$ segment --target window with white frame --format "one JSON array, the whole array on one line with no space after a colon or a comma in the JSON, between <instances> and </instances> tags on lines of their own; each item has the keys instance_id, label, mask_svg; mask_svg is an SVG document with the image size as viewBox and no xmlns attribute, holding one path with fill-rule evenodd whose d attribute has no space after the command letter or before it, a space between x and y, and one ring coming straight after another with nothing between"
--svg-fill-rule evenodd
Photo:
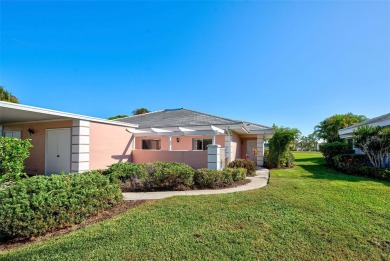
<instances>
[{"instance_id":1,"label":"window with white frame","mask_svg":"<svg viewBox=\"0 0 390 261\"><path fill-rule=\"evenodd\" d=\"M145 139L143 140L142 141L142 149L145 150L161 150L161 140L159 139Z\"/></svg>"},{"instance_id":2,"label":"window with white frame","mask_svg":"<svg viewBox=\"0 0 390 261\"><path fill-rule=\"evenodd\" d=\"M207 146L211 144L212 144L212 139L200 139L194 138L192 143L193 145L193 150L207 150Z\"/></svg>"},{"instance_id":3,"label":"window with white frame","mask_svg":"<svg viewBox=\"0 0 390 261\"><path fill-rule=\"evenodd\" d=\"M7 131L3 131L3 135L6 137L17 138L21 139L21 131L19 130L5 130Z\"/></svg>"}]
</instances>

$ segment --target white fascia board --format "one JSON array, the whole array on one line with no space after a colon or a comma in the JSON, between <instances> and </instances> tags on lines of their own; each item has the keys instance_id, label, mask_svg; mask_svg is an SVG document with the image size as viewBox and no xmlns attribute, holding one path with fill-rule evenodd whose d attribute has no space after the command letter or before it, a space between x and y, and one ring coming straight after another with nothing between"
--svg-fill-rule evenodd
<instances>
[{"instance_id":1,"label":"white fascia board","mask_svg":"<svg viewBox=\"0 0 390 261\"><path fill-rule=\"evenodd\" d=\"M249 131L249 134L273 134L274 132L275 131L271 128L272 129L257 130L255 130Z\"/></svg>"},{"instance_id":2,"label":"white fascia board","mask_svg":"<svg viewBox=\"0 0 390 261\"><path fill-rule=\"evenodd\" d=\"M212 135L216 135L220 134L215 131L210 130L206 130L204 131L196 131L174 132L158 132L152 133L154 132L140 133L134 133L134 136L137 137L157 136L199 136Z\"/></svg>"},{"instance_id":3,"label":"white fascia board","mask_svg":"<svg viewBox=\"0 0 390 261\"><path fill-rule=\"evenodd\" d=\"M360 125L353 127L355 126L351 126L347 128L341 129L338 132L341 138L344 138L341 136L345 136L348 137L348 138L353 136L353 132L358 128L361 126L367 125L370 126L379 126L383 127L390 126L390 120L388 119L385 120L376 122Z\"/></svg>"},{"instance_id":4,"label":"white fascia board","mask_svg":"<svg viewBox=\"0 0 390 261\"><path fill-rule=\"evenodd\" d=\"M211 129L216 132L220 133L224 133L224 130L219 128L212 125L211 124Z\"/></svg>"},{"instance_id":5,"label":"white fascia board","mask_svg":"<svg viewBox=\"0 0 390 261\"><path fill-rule=\"evenodd\" d=\"M140 134L153 133L150 131L143 130L131 129L129 128L125 130L129 131L128 132L136 134Z\"/></svg>"},{"instance_id":6,"label":"white fascia board","mask_svg":"<svg viewBox=\"0 0 390 261\"><path fill-rule=\"evenodd\" d=\"M128 127L138 127L138 125L136 124L126 123L117 121L109 120L82 115L69 113L60 111L58 111L42 108L19 104L0 101L0 107L24 111L34 112L44 114L62 117L64 118L77 119L89 121L94 122L103 123L113 125L123 126Z\"/></svg>"},{"instance_id":7,"label":"white fascia board","mask_svg":"<svg viewBox=\"0 0 390 261\"><path fill-rule=\"evenodd\" d=\"M195 130L182 127L178 127L179 130L183 132L188 131L195 131Z\"/></svg>"},{"instance_id":8,"label":"white fascia board","mask_svg":"<svg viewBox=\"0 0 390 261\"><path fill-rule=\"evenodd\" d=\"M172 133L172 131L163 129L155 128L151 128L152 131L158 133Z\"/></svg>"}]
</instances>

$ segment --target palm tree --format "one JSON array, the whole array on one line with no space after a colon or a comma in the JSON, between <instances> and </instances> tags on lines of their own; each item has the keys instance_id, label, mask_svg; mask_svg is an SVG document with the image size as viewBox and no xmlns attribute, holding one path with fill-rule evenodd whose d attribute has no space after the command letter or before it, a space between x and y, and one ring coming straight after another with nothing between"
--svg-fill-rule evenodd
<instances>
[{"instance_id":1,"label":"palm tree","mask_svg":"<svg viewBox=\"0 0 390 261\"><path fill-rule=\"evenodd\" d=\"M2 86L0 86L0 101L5 101L15 103L19 103L19 101L17 97L13 95L9 92Z\"/></svg>"}]
</instances>

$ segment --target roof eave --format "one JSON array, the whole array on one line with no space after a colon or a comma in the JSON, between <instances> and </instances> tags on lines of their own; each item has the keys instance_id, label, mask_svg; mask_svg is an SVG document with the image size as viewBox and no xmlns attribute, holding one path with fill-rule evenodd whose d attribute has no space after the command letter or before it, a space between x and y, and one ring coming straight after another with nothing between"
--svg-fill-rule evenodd
<instances>
[{"instance_id":1,"label":"roof eave","mask_svg":"<svg viewBox=\"0 0 390 261\"><path fill-rule=\"evenodd\" d=\"M38 113L54 116L56 116L67 119L74 119L83 120L114 125L126 127L134 127L134 128L138 127L138 124L134 124L121 122L117 121L109 120L82 115L69 113L65 112L52 110L48 109L25 105L13 103L8 102L0 101L0 107L4 107L5 108L18 110L22 111L26 111Z\"/></svg>"}]
</instances>

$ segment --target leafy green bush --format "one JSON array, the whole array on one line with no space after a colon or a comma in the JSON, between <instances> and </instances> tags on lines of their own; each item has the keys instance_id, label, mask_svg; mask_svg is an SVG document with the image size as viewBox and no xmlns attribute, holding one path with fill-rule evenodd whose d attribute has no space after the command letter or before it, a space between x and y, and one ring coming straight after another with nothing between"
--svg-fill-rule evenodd
<instances>
[{"instance_id":1,"label":"leafy green bush","mask_svg":"<svg viewBox=\"0 0 390 261\"><path fill-rule=\"evenodd\" d=\"M248 159L236 159L228 164L228 168L245 168L247 171L247 175L250 176L254 175L256 171L257 168L256 163Z\"/></svg>"},{"instance_id":2,"label":"leafy green bush","mask_svg":"<svg viewBox=\"0 0 390 261\"><path fill-rule=\"evenodd\" d=\"M194 173L194 169L186 164L185 163L171 162L156 162L152 163L148 163L143 165L148 175L147 181L150 188L157 189L171 189L178 190L185 189L191 187L194 183L193 179Z\"/></svg>"},{"instance_id":3,"label":"leafy green bush","mask_svg":"<svg viewBox=\"0 0 390 261\"><path fill-rule=\"evenodd\" d=\"M364 125L358 127L354 132L354 139L356 142L356 147L362 150L367 156L372 166L379 167L386 167L386 160L387 156L390 152L390 129L380 126L372 126Z\"/></svg>"},{"instance_id":4,"label":"leafy green bush","mask_svg":"<svg viewBox=\"0 0 390 261\"><path fill-rule=\"evenodd\" d=\"M0 182L11 181L19 180L23 175L24 163L25 159L29 157L29 150L32 146L29 139L23 139L25 140L15 138L3 137L0 136Z\"/></svg>"},{"instance_id":5,"label":"leafy green bush","mask_svg":"<svg viewBox=\"0 0 390 261\"><path fill-rule=\"evenodd\" d=\"M342 168L347 168L353 166L366 166L370 165L370 162L366 154L344 154L342 155L337 155L333 157L333 165L337 168L344 169Z\"/></svg>"},{"instance_id":6,"label":"leafy green bush","mask_svg":"<svg viewBox=\"0 0 390 261\"><path fill-rule=\"evenodd\" d=\"M351 166L346 168L340 169L340 170L347 174L357 176L361 176L373 178L390 181L390 169L386 168L382 168L370 166Z\"/></svg>"},{"instance_id":7,"label":"leafy green bush","mask_svg":"<svg viewBox=\"0 0 390 261\"><path fill-rule=\"evenodd\" d=\"M131 163L117 163L110 166L104 173L104 175L108 175L113 178L119 180L123 191L142 191L165 190L186 190L192 188L194 185L199 188L212 188L223 187L231 184L235 181L246 179L247 168L226 168L222 171L203 169L196 171L192 168L184 163L170 162L154 162L152 163L137 164ZM246 166L251 166L249 161L245 161Z\"/></svg>"},{"instance_id":8,"label":"leafy green bush","mask_svg":"<svg viewBox=\"0 0 390 261\"><path fill-rule=\"evenodd\" d=\"M275 132L273 136L269 141L269 151L265 162L267 167L269 168L292 167L294 159L291 153L289 148L293 141L298 139L300 132L298 129L293 129L282 127L278 127L274 125L273 127Z\"/></svg>"},{"instance_id":9,"label":"leafy green bush","mask_svg":"<svg viewBox=\"0 0 390 261\"><path fill-rule=\"evenodd\" d=\"M141 165L129 162L121 162L119 163L115 163L110 166L107 170L103 171L103 175L111 175L117 178L122 181L129 179L140 179L142 180L146 178L147 174L145 170Z\"/></svg>"},{"instance_id":10,"label":"leafy green bush","mask_svg":"<svg viewBox=\"0 0 390 261\"><path fill-rule=\"evenodd\" d=\"M333 164L334 168L343 172L350 175L361 176L369 177L374 178L386 180L390 180L390 171L389 169L370 166L370 161L367 155L363 154L345 154L343 155L338 155L333 157L334 162Z\"/></svg>"},{"instance_id":11,"label":"leafy green bush","mask_svg":"<svg viewBox=\"0 0 390 261\"><path fill-rule=\"evenodd\" d=\"M222 171L207 169L203 168L205 169L199 169L195 171L194 179L195 185L199 187L200 188L213 188L221 186L223 184L223 180L226 180Z\"/></svg>"},{"instance_id":12,"label":"leafy green bush","mask_svg":"<svg viewBox=\"0 0 390 261\"><path fill-rule=\"evenodd\" d=\"M232 180L235 181L244 180L246 178L247 170L248 169L242 168L226 168L222 171L227 175L231 176Z\"/></svg>"},{"instance_id":13,"label":"leafy green bush","mask_svg":"<svg viewBox=\"0 0 390 261\"><path fill-rule=\"evenodd\" d=\"M115 204L121 200L122 196L118 182L110 182L110 179L94 171L81 174L38 176L19 180L10 186L0 191L0 237L28 237L41 235L59 228L82 222L90 215Z\"/></svg>"},{"instance_id":14,"label":"leafy green bush","mask_svg":"<svg viewBox=\"0 0 390 261\"><path fill-rule=\"evenodd\" d=\"M354 152L352 149L350 144L344 142L336 142L321 144L320 146L320 150L322 153L327 164L329 165L333 165L334 163L333 157L344 154L353 154Z\"/></svg>"},{"instance_id":15,"label":"leafy green bush","mask_svg":"<svg viewBox=\"0 0 390 261\"><path fill-rule=\"evenodd\" d=\"M279 169L280 168L284 168L286 167L288 168L292 168L294 165L294 161L295 159L291 151L286 151L280 158L279 156L279 161L277 165ZM270 157L269 150L266 150L264 155L265 159L265 166L269 167L270 168L274 168L272 167L274 166L267 163L271 162Z\"/></svg>"}]
</instances>

